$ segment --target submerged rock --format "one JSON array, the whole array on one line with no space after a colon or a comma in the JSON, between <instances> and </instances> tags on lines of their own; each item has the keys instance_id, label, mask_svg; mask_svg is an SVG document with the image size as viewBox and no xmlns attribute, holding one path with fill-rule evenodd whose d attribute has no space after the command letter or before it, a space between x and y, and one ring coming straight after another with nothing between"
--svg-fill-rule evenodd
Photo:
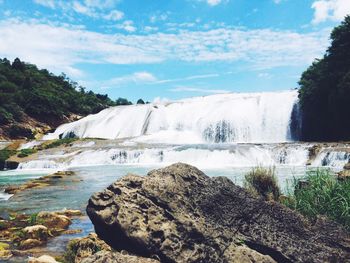
<instances>
[{"instance_id":1,"label":"submerged rock","mask_svg":"<svg viewBox=\"0 0 350 263\"><path fill-rule=\"evenodd\" d=\"M72 171L58 171L58 172L32 180L30 180L20 185L10 185L5 188L5 193L10 194L16 194L23 191L27 190L32 189L44 188L56 184L57 180L61 180L74 175L76 174Z\"/></svg>"},{"instance_id":2,"label":"submerged rock","mask_svg":"<svg viewBox=\"0 0 350 263\"><path fill-rule=\"evenodd\" d=\"M95 227L96 233L111 246L118 251L125 250L132 254L145 257L155 256L163 262L345 262L350 260L350 246L348 233L341 227L328 221L320 221L313 225L300 215L277 203L255 198L242 188L235 185L229 179L222 177L210 178L193 166L179 163L162 169L152 171L145 177L128 175L112 184L107 189L92 196L87 207L87 212Z\"/></svg>"}]
</instances>

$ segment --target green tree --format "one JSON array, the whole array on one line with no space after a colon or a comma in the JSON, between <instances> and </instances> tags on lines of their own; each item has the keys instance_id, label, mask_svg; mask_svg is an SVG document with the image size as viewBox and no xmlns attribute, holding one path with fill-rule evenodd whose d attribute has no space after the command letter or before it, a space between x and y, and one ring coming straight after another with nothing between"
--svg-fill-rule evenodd
<instances>
[{"instance_id":1,"label":"green tree","mask_svg":"<svg viewBox=\"0 0 350 263\"><path fill-rule=\"evenodd\" d=\"M315 140L349 140L350 138L350 77L350 16L347 16L343 22L337 27L333 31L331 35L331 45L322 59L316 61L303 73L299 82L300 87L299 92L300 103L302 111L303 119L302 131L303 139L308 141Z\"/></svg>"}]
</instances>

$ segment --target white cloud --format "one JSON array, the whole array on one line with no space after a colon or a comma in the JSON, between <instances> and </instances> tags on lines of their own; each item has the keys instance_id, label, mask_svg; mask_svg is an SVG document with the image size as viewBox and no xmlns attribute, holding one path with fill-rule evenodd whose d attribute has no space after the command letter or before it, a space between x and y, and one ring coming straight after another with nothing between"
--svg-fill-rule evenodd
<instances>
[{"instance_id":1,"label":"white cloud","mask_svg":"<svg viewBox=\"0 0 350 263\"><path fill-rule=\"evenodd\" d=\"M329 44L328 38L330 30L325 30L313 33L298 33L287 31L278 31L269 29L259 30L245 30L229 28L224 28L206 31L190 31L182 30L174 34L154 33L146 35L126 34L106 34L93 32L74 27L44 24L37 21L26 22L14 19L0 20L0 57L7 57L11 59L19 57L25 61L31 62L59 73L68 71L73 72L77 64L82 63L127 64L146 63L157 63L167 61L208 62L212 61L233 62L240 62L248 68L265 70L269 68L281 66L304 66L323 54ZM131 23L124 25L126 30L133 31L135 26Z\"/></svg>"},{"instance_id":2,"label":"white cloud","mask_svg":"<svg viewBox=\"0 0 350 263\"><path fill-rule=\"evenodd\" d=\"M171 89L168 91L175 92L195 92L211 94L228 93L231 91L219 89L207 89L191 87L183 86L178 86L178 87Z\"/></svg>"},{"instance_id":3,"label":"white cloud","mask_svg":"<svg viewBox=\"0 0 350 263\"><path fill-rule=\"evenodd\" d=\"M207 0L207 3L212 6L213 6L217 5L221 3L221 0Z\"/></svg>"},{"instance_id":4,"label":"white cloud","mask_svg":"<svg viewBox=\"0 0 350 263\"><path fill-rule=\"evenodd\" d=\"M121 24L116 25L116 28L122 29L128 32L132 32L131 33L136 31L137 29L134 25L133 21L129 20L125 21Z\"/></svg>"},{"instance_id":5,"label":"white cloud","mask_svg":"<svg viewBox=\"0 0 350 263\"><path fill-rule=\"evenodd\" d=\"M116 6L119 1L117 0L77 0L71 1L55 0L57 1L51 0L32 0L37 4L53 9L61 9L65 13L71 13L73 12L94 18L99 18L107 20L116 21L120 20L124 17L124 13L118 10L111 10L109 13L108 10L112 9Z\"/></svg>"},{"instance_id":6,"label":"white cloud","mask_svg":"<svg viewBox=\"0 0 350 263\"><path fill-rule=\"evenodd\" d=\"M124 13L118 10L112 10L110 13L104 16L104 19L109 20L116 21L120 20L124 17Z\"/></svg>"},{"instance_id":7,"label":"white cloud","mask_svg":"<svg viewBox=\"0 0 350 263\"><path fill-rule=\"evenodd\" d=\"M42 5L46 7L52 8L53 9L55 8L55 4L54 0L33 0L35 4L36 3Z\"/></svg>"},{"instance_id":8,"label":"white cloud","mask_svg":"<svg viewBox=\"0 0 350 263\"><path fill-rule=\"evenodd\" d=\"M136 72L132 74L119 77L104 81L92 83L89 83L90 85L95 86L99 85L102 88L106 89L108 88L119 87L126 84L131 83L129 82L136 84L144 84L154 82L158 79L154 76L154 75L148 72Z\"/></svg>"},{"instance_id":9,"label":"white cloud","mask_svg":"<svg viewBox=\"0 0 350 263\"><path fill-rule=\"evenodd\" d=\"M341 21L346 15L350 14L350 1L348 0L318 0L313 2L312 7L314 10L314 17L312 23L316 24L327 21L327 20L336 21Z\"/></svg>"},{"instance_id":10,"label":"white cloud","mask_svg":"<svg viewBox=\"0 0 350 263\"><path fill-rule=\"evenodd\" d=\"M276 4L279 4L283 1L281 0L274 0L272 1Z\"/></svg>"},{"instance_id":11,"label":"white cloud","mask_svg":"<svg viewBox=\"0 0 350 263\"><path fill-rule=\"evenodd\" d=\"M159 80L155 82L155 83L159 84L175 82L191 80L198 79L202 79L218 77L221 75L217 74L204 74L202 75L195 75L182 78L171 79Z\"/></svg>"}]
</instances>

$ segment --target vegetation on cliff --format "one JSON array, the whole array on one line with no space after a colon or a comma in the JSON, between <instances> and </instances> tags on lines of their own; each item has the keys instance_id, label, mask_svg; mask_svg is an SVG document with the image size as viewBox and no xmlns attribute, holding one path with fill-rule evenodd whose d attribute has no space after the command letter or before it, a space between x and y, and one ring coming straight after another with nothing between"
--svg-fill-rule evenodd
<instances>
[{"instance_id":1,"label":"vegetation on cliff","mask_svg":"<svg viewBox=\"0 0 350 263\"><path fill-rule=\"evenodd\" d=\"M350 118L349 120L350 111L350 16L347 16L343 22L339 26L335 28L331 34L331 44L323 58L317 60L303 73L299 83L300 86L299 93L300 102L303 115L303 122L302 129L303 139L309 141L316 140L320 141L345 140L350 140Z\"/></svg>"},{"instance_id":2,"label":"vegetation on cliff","mask_svg":"<svg viewBox=\"0 0 350 263\"><path fill-rule=\"evenodd\" d=\"M64 74L57 76L44 69L38 69L35 65L22 62L17 57L12 63L5 58L0 60L0 124L3 137L13 138L24 137L30 138L33 137L31 130L20 124L32 121L34 126L36 121L46 124L52 128L66 121L68 116L75 115L84 115L96 113L105 108L111 106L132 104L128 100L120 98L116 101L111 100L107 95L96 94L91 91L87 91L75 82L71 80Z\"/></svg>"}]
</instances>

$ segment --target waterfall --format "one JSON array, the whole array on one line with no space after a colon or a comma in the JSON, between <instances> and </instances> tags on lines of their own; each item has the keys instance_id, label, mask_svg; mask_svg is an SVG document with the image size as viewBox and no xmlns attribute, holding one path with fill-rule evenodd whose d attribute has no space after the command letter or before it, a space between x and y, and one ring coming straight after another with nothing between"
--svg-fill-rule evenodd
<instances>
[{"instance_id":1,"label":"waterfall","mask_svg":"<svg viewBox=\"0 0 350 263\"><path fill-rule=\"evenodd\" d=\"M112 107L104 110L97 114L90 115L78 121L62 125L53 133L45 136L44 139L51 139L75 136L83 138L87 137L111 139L128 138L136 138L140 142L177 144L200 143L252 142L284 142L296 139L294 131L295 123L291 124L292 114L298 114L295 108L298 100L297 91L284 91L282 92L244 93L221 94L187 99L174 102Z\"/></svg>"}]
</instances>

